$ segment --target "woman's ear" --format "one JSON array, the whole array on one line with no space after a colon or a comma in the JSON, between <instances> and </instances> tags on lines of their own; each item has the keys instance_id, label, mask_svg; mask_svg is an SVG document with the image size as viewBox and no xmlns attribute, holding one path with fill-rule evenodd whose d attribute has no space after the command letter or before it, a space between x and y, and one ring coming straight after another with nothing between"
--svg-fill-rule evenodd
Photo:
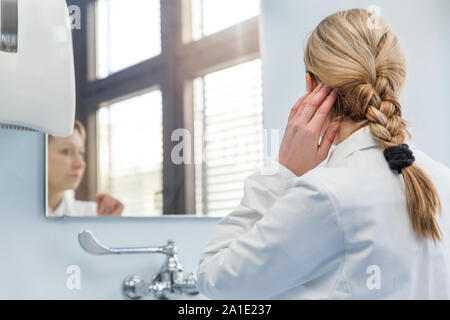
<instances>
[{"instance_id":1,"label":"woman's ear","mask_svg":"<svg viewBox=\"0 0 450 320\"><path fill-rule=\"evenodd\" d=\"M306 77L307 91L309 92L313 91L318 84L314 76L312 76L310 72L308 72L306 73Z\"/></svg>"}]
</instances>

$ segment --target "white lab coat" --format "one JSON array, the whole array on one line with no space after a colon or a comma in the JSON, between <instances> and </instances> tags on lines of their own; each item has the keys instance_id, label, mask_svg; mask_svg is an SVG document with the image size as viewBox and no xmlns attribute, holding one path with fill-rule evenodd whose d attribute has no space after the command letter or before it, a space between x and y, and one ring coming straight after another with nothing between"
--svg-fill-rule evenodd
<instances>
[{"instance_id":1,"label":"white lab coat","mask_svg":"<svg viewBox=\"0 0 450 320\"><path fill-rule=\"evenodd\" d=\"M88 217L97 216L97 203L92 201L83 201L75 199L73 190L69 190L64 193L63 198L59 206L54 211L50 208L48 208L48 216L53 217L60 217L64 216L77 217Z\"/></svg>"},{"instance_id":2,"label":"white lab coat","mask_svg":"<svg viewBox=\"0 0 450 320\"><path fill-rule=\"evenodd\" d=\"M432 179L440 195L443 211L437 219L443 234L443 241L434 246L433 241L418 237L413 230L406 208L403 177L391 171L381 149L371 135L368 127L364 127L351 135L333 150L325 167L317 168L300 177L281 165L277 174L265 176L259 172L251 175L245 180L244 195L238 207L219 221L200 259L197 271L198 287L201 293L212 299L450 299L450 170L443 164L433 160L407 141L414 153L417 163Z\"/></svg>"}]
</instances>

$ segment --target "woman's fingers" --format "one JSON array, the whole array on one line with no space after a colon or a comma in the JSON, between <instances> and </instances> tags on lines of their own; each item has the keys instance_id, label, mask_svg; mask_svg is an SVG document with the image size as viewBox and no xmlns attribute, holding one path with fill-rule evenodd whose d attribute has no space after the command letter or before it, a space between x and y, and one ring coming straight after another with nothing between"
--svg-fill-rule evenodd
<instances>
[{"instance_id":1,"label":"woman's fingers","mask_svg":"<svg viewBox=\"0 0 450 320\"><path fill-rule=\"evenodd\" d=\"M117 200L110 196L108 196L107 199L107 204L105 208L105 214L112 215L110 214L114 211Z\"/></svg>"},{"instance_id":2,"label":"woman's fingers","mask_svg":"<svg viewBox=\"0 0 450 320\"><path fill-rule=\"evenodd\" d=\"M334 104L336 97L334 93L329 95L331 89L325 86L319 85L314 90L298 100L296 104L292 109L288 124L280 148L277 159L282 165L289 169L299 177L315 167L326 158L335 139L338 126L334 124L327 129L319 146L319 141L320 135L328 114Z\"/></svg>"},{"instance_id":3,"label":"woman's fingers","mask_svg":"<svg viewBox=\"0 0 450 320\"><path fill-rule=\"evenodd\" d=\"M104 203L105 201L103 212L103 214L108 215L112 209L111 202L111 198L108 196L104 198Z\"/></svg>"},{"instance_id":4,"label":"woman's fingers","mask_svg":"<svg viewBox=\"0 0 450 320\"><path fill-rule=\"evenodd\" d=\"M331 89L327 86L323 86L316 91L317 87L309 97L303 102L304 106L303 110L299 118L300 123L305 124L309 123L313 117L317 110L321 105L328 95Z\"/></svg>"},{"instance_id":5,"label":"woman's fingers","mask_svg":"<svg viewBox=\"0 0 450 320\"><path fill-rule=\"evenodd\" d=\"M340 126L335 122L334 121L327 129L324 134L322 138L321 143L318 149L318 155L321 160L322 161L326 159L328 155L330 149L334 141L336 136L337 130Z\"/></svg>"},{"instance_id":6,"label":"woman's fingers","mask_svg":"<svg viewBox=\"0 0 450 320\"><path fill-rule=\"evenodd\" d=\"M115 216L120 215L122 212L124 207L122 203L118 200L114 198L111 197L111 202L112 200L111 207L111 208L109 212L108 211L108 215Z\"/></svg>"},{"instance_id":7,"label":"woman's fingers","mask_svg":"<svg viewBox=\"0 0 450 320\"><path fill-rule=\"evenodd\" d=\"M334 105L334 104L336 100L336 94L334 90L331 90L319 107L316 111L309 123L309 124L313 129L313 130L321 132L324 124L330 111Z\"/></svg>"},{"instance_id":8,"label":"woman's fingers","mask_svg":"<svg viewBox=\"0 0 450 320\"><path fill-rule=\"evenodd\" d=\"M306 105L306 102L319 91L322 86L322 84L318 84L312 92L308 92L299 100L299 104L296 109L296 112L293 117L299 119Z\"/></svg>"},{"instance_id":9,"label":"woman's fingers","mask_svg":"<svg viewBox=\"0 0 450 320\"><path fill-rule=\"evenodd\" d=\"M124 205L118 200L107 194L97 194L98 214L103 215L121 215L122 212L124 208Z\"/></svg>"},{"instance_id":10,"label":"woman's fingers","mask_svg":"<svg viewBox=\"0 0 450 320\"><path fill-rule=\"evenodd\" d=\"M124 206L120 201L117 201L115 205L115 207L113 211L112 210L111 215L116 216L122 215L121 214L123 210Z\"/></svg>"},{"instance_id":11,"label":"woman's fingers","mask_svg":"<svg viewBox=\"0 0 450 320\"><path fill-rule=\"evenodd\" d=\"M103 215L108 215L114 208L114 201L112 201L112 197L108 196L110 195L98 193L96 197L97 206L97 210L98 214Z\"/></svg>"},{"instance_id":12,"label":"woman's fingers","mask_svg":"<svg viewBox=\"0 0 450 320\"><path fill-rule=\"evenodd\" d=\"M97 197L97 213L100 215L104 214L103 213L103 203L102 198Z\"/></svg>"},{"instance_id":13,"label":"woman's fingers","mask_svg":"<svg viewBox=\"0 0 450 320\"><path fill-rule=\"evenodd\" d=\"M307 92L301 101L299 106L297 107L297 111L294 116L295 118L299 118L301 115L304 109L306 104L305 102L307 101L319 91L323 86L320 82L319 85L316 86L312 92Z\"/></svg>"},{"instance_id":14,"label":"woman's fingers","mask_svg":"<svg viewBox=\"0 0 450 320\"><path fill-rule=\"evenodd\" d=\"M297 100L297 101L291 109L290 114L288 120L288 122L292 120L296 115L298 113L298 109L302 106L303 102L307 97L309 93L306 94Z\"/></svg>"}]
</instances>

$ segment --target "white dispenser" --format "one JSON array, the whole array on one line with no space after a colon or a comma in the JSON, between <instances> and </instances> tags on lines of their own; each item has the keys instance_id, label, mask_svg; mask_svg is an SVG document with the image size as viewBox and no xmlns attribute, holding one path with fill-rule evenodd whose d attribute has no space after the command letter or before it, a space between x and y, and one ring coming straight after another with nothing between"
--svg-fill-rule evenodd
<instances>
[{"instance_id":1,"label":"white dispenser","mask_svg":"<svg viewBox=\"0 0 450 320\"><path fill-rule=\"evenodd\" d=\"M70 20L69 13L65 0L0 0L0 128L32 129L48 133L57 136L69 136L73 131L75 112L75 86L74 63Z\"/></svg>"}]
</instances>

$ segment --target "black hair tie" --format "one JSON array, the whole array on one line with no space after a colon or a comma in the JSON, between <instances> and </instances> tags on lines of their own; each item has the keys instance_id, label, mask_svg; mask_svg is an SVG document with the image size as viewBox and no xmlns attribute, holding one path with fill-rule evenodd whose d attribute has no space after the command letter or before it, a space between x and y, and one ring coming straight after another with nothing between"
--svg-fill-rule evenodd
<instances>
[{"instance_id":1,"label":"black hair tie","mask_svg":"<svg viewBox=\"0 0 450 320\"><path fill-rule=\"evenodd\" d=\"M415 157L407 144L401 144L396 146L386 148L383 153L385 158L387 161L391 170L395 170L399 175L402 169L407 166L411 165L415 161Z\"/></svg>"}]
</instances>

